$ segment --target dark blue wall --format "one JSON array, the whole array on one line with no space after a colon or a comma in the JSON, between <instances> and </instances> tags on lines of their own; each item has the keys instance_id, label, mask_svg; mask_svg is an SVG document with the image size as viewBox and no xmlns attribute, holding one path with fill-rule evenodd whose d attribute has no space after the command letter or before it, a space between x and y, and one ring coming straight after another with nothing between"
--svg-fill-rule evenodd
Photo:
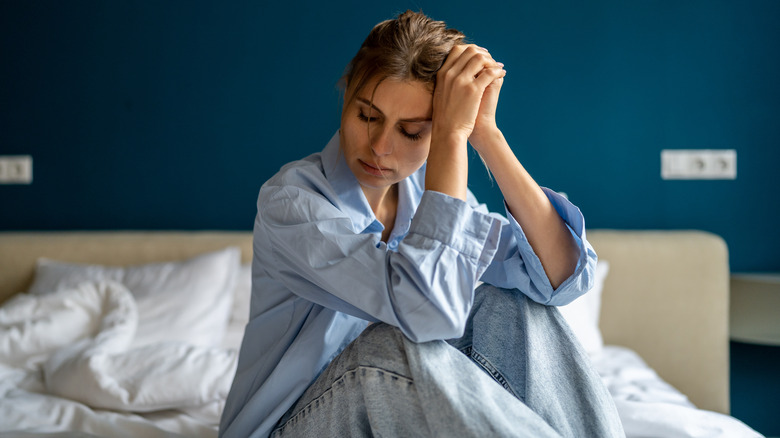
<instances>
[{"instance_id":1,"label":"dark blue wall","mask_svg":"<svg viewBox=\"0 0 780 438\"><path fill-rule=\"evenodd\" d=\"M506 64L508 75L502 94L498 120L520 159L541 184L566 192L584 210L589 228L694 228L712 231L727 239L733 271L780 271L779 178L780 153L780 1L770 0L490 2L487 8L472 1L428 0L338 3L172 1L0 0L0 154L32 154L34 161L34 183L29 186L0 186L0 230L123 229L251 229L258 187L284 163L321 149L338 127L340 103L336 84L343 69L373 24L408 8L419 9L460 29ZM734 148L739 153L737 181L663 181L660 177L660 150L667 148ZM481 199L498 209L501 197L475 159L470 186ZM734 402L735 413L753 411L749 395Z\"/></svg>"},{"instance_id":2,"label":"dark blue wall","mask_svg":"<svg viewBox=\"0 0 780 438\"><path fill-rule=\"evenodd\" d=\"M584 210L590 227L641 228L699 228L721 234L730 246L732 268L737 271L780 271L780 228L773 222L780 212L776 167L780 161L780 61L780 3L775 1L510 2L477 9L472 1L427 0L331 4L327 1L292 7L283 2L214 2L198 1L136 2L3 0L0 9L0 154L31 154L34 159L34 183L30 186L0 186L0 229L251 229L257 187L284 163L320 149L337 128L340 104L335 82L373 24L407 8L419 9L460 29L506 64L509 73L500 104L500 123L520 158L540 183L565 192ZM665 148L734 148L739 153L737 181L661 181L659 152ZM475 162L471 188L489 205L499 208L501 196Z\"/></svg>"},{"instance_id":3,"label":"dark blue wall","mask_svg":"<svg viewBox=\"0 0 780 438\"><path fill-rule=\"evenodd\" d=\"M143 1L137 2L3 0L0 5L0 154L31 154L34 159L34 183L30 186L0 186L0 229L251 229L257 187L284 163L320 149L338 127L340 104L336 81L373 24L407 8L419 9L460 29L507 65L508 75L500 105L500 123L522 162L541 184L566 192L584 211L590 227L641 228L700 228L722 235L730 246L732 268L737 271L780 271L780 228L774 222L780 212L776 166L780 163L780 1L509 2L478 9L472 1L429 0L343 3L313 2L305 7L278 2ZM739 153L737 181L661 181L660 150L666 148L734 148ZM489 205L499 208L501 196L475 161L471 187Z\"/></svg>"}]
</instances>

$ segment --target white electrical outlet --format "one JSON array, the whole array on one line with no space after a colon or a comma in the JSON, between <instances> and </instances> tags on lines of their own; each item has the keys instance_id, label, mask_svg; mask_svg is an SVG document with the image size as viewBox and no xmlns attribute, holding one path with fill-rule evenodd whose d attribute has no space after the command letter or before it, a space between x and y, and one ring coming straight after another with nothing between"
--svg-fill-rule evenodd
<instances>
[{"instance_id":1,"label":"white electrical outlet","mask_svg":"<svg viewBox=\"0 0 780 438\"><path fill-rule=\"evenodd\" d=\"M0 156L0 184L32 184L32 157L28 155L17 155L13 156L9 155Z\"/></svg>"},{"instance_id":2,"label":"white electrical outlet","mask_svg":"<svg viewBox=\"0 0 780 438\"><path fill-rule=\"evenodd\" d=\"M737 172L736 155L736 150L732 149L714 150L706 149L690 150L661 150L661 175L663 179L736 179Z\"/></svg>"}]
</instances>

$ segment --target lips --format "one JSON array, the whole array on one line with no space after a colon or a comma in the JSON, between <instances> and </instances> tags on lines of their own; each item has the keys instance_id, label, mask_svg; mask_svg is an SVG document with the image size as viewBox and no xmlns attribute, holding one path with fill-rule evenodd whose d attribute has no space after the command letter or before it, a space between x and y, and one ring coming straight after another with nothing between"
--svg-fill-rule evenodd
<instances>
[{"instance_id":1,"label":"lips","mask_svg":"<svg viewBox=\"0 0 780 438\"><path fill-rule=\"evenodd\" d=\"M365 162L361 160L358 160L362 167L365 172L371 175L378 176L383 176L392 169L381 167L377 167L373 165L370 165Z\"/></svg>"}]
</instances>

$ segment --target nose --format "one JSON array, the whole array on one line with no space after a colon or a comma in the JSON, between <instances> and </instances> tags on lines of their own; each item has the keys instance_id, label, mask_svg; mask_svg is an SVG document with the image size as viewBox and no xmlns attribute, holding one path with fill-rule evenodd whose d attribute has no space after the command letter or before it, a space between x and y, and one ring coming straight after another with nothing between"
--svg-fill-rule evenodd
<instances>
[{"instance_id":1,"label":"nose","mask_svg":"<svg viewBox=\"0 0 780 438\"><path fill-rule=\"evenodd\" d=\"M376 129L371 137L371 148L373 152L376 156L383 156L391 154L393 151L393 147L392 142L390 138L390 134L389 130L385 129Z\"/></svg>"}]
</instances>

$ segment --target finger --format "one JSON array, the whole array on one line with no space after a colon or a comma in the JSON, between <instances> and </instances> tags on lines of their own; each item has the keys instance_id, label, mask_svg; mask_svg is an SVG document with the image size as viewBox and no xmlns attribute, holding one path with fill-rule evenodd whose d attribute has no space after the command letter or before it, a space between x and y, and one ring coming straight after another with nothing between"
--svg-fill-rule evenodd
<instances>
[{"instance_id":1,"label":"finger","mask_svg":"<svg viewBox=\"0 0 780 438\"><path fill-rule=\"evenodd\" d=\"M462 74L469 74L472 79L482 68L483 68L494 62L492 58L487 51L476 46L470 46L463 51L451 68L452 74L455 76Z\"/></svg>"},{"instance_id":2,"label":"finger","mask_svg":"<svg viewBox=\"0 0 780 438\"><path fill-rule=\"evenodd\" d=\"M489 85L498 79L503 79L506 74L506 70L500 67L494 67L492 68L487 68L483 69L475 79L475 84L479 89L484 91ZM501 85L503 81L502 82L497 85Z\"/></svg>"},{"instance_id":3,"label":"finger","mask_svg":"<svg viewBox=\"0 0 780 438\"><path fill-rule=\"evenodd\" d=\"M499 74L502 78L506 73L506 71L504 68L504 64L499 62L500 63L495 63L494 65L488 66L485 67L481 70L475 75L474 74L474 79L478 78L481 75L485 72L495 71L504 72Z\"/></svg>"},{"instance_id":4,"label":"finger","mask_svg":"<svg viewBox=\"0 0 780 438\"><path fill-rule=\"evenodd\" d=\"M497 78L486 87L485 92L483 96L489 92L489 91L496 94L500 93L504 80L504 77L500 77L498 78Z\"/></svg>"},{"instance_id":5,"label":"finger","mask_svg":"<svg viewBox=\"0 0 780 438\"><path fill-rule=\"evenodd\" d=\"M462 71L459 73L470 79L476 77L485 69L503 67L503 64L498 63L489 56L481 53L478 53L471 57L464 66ZM457 67L453 67L454 70Z\"/></svg>"},{"instance_id":6,"label":"finger","mask_svg":"<svg viewBox=\"0 0 780 438\"><path fill-rule=\"evenodd\" d=\"M460 73L471 58L477 54L486 54L489 58L489 52L484 48L471 44L469 45L460 45L453 47L439 72L445 74L450 71L453 71L452 75L456 75Z\"/></svg>"},{"instance_id":7,"label":"finger","mask_svg":"<svg viewBox=\"0 0 780 438\"><path fill-rule=\"evenodd\" d=\"M440 67L439 72L440 73L444 71L448 71L451 67L457 60L461 54L468 46L466 45L456 45L451 49L444 62L442 66Z\"/></svg>"}]
</instances>

